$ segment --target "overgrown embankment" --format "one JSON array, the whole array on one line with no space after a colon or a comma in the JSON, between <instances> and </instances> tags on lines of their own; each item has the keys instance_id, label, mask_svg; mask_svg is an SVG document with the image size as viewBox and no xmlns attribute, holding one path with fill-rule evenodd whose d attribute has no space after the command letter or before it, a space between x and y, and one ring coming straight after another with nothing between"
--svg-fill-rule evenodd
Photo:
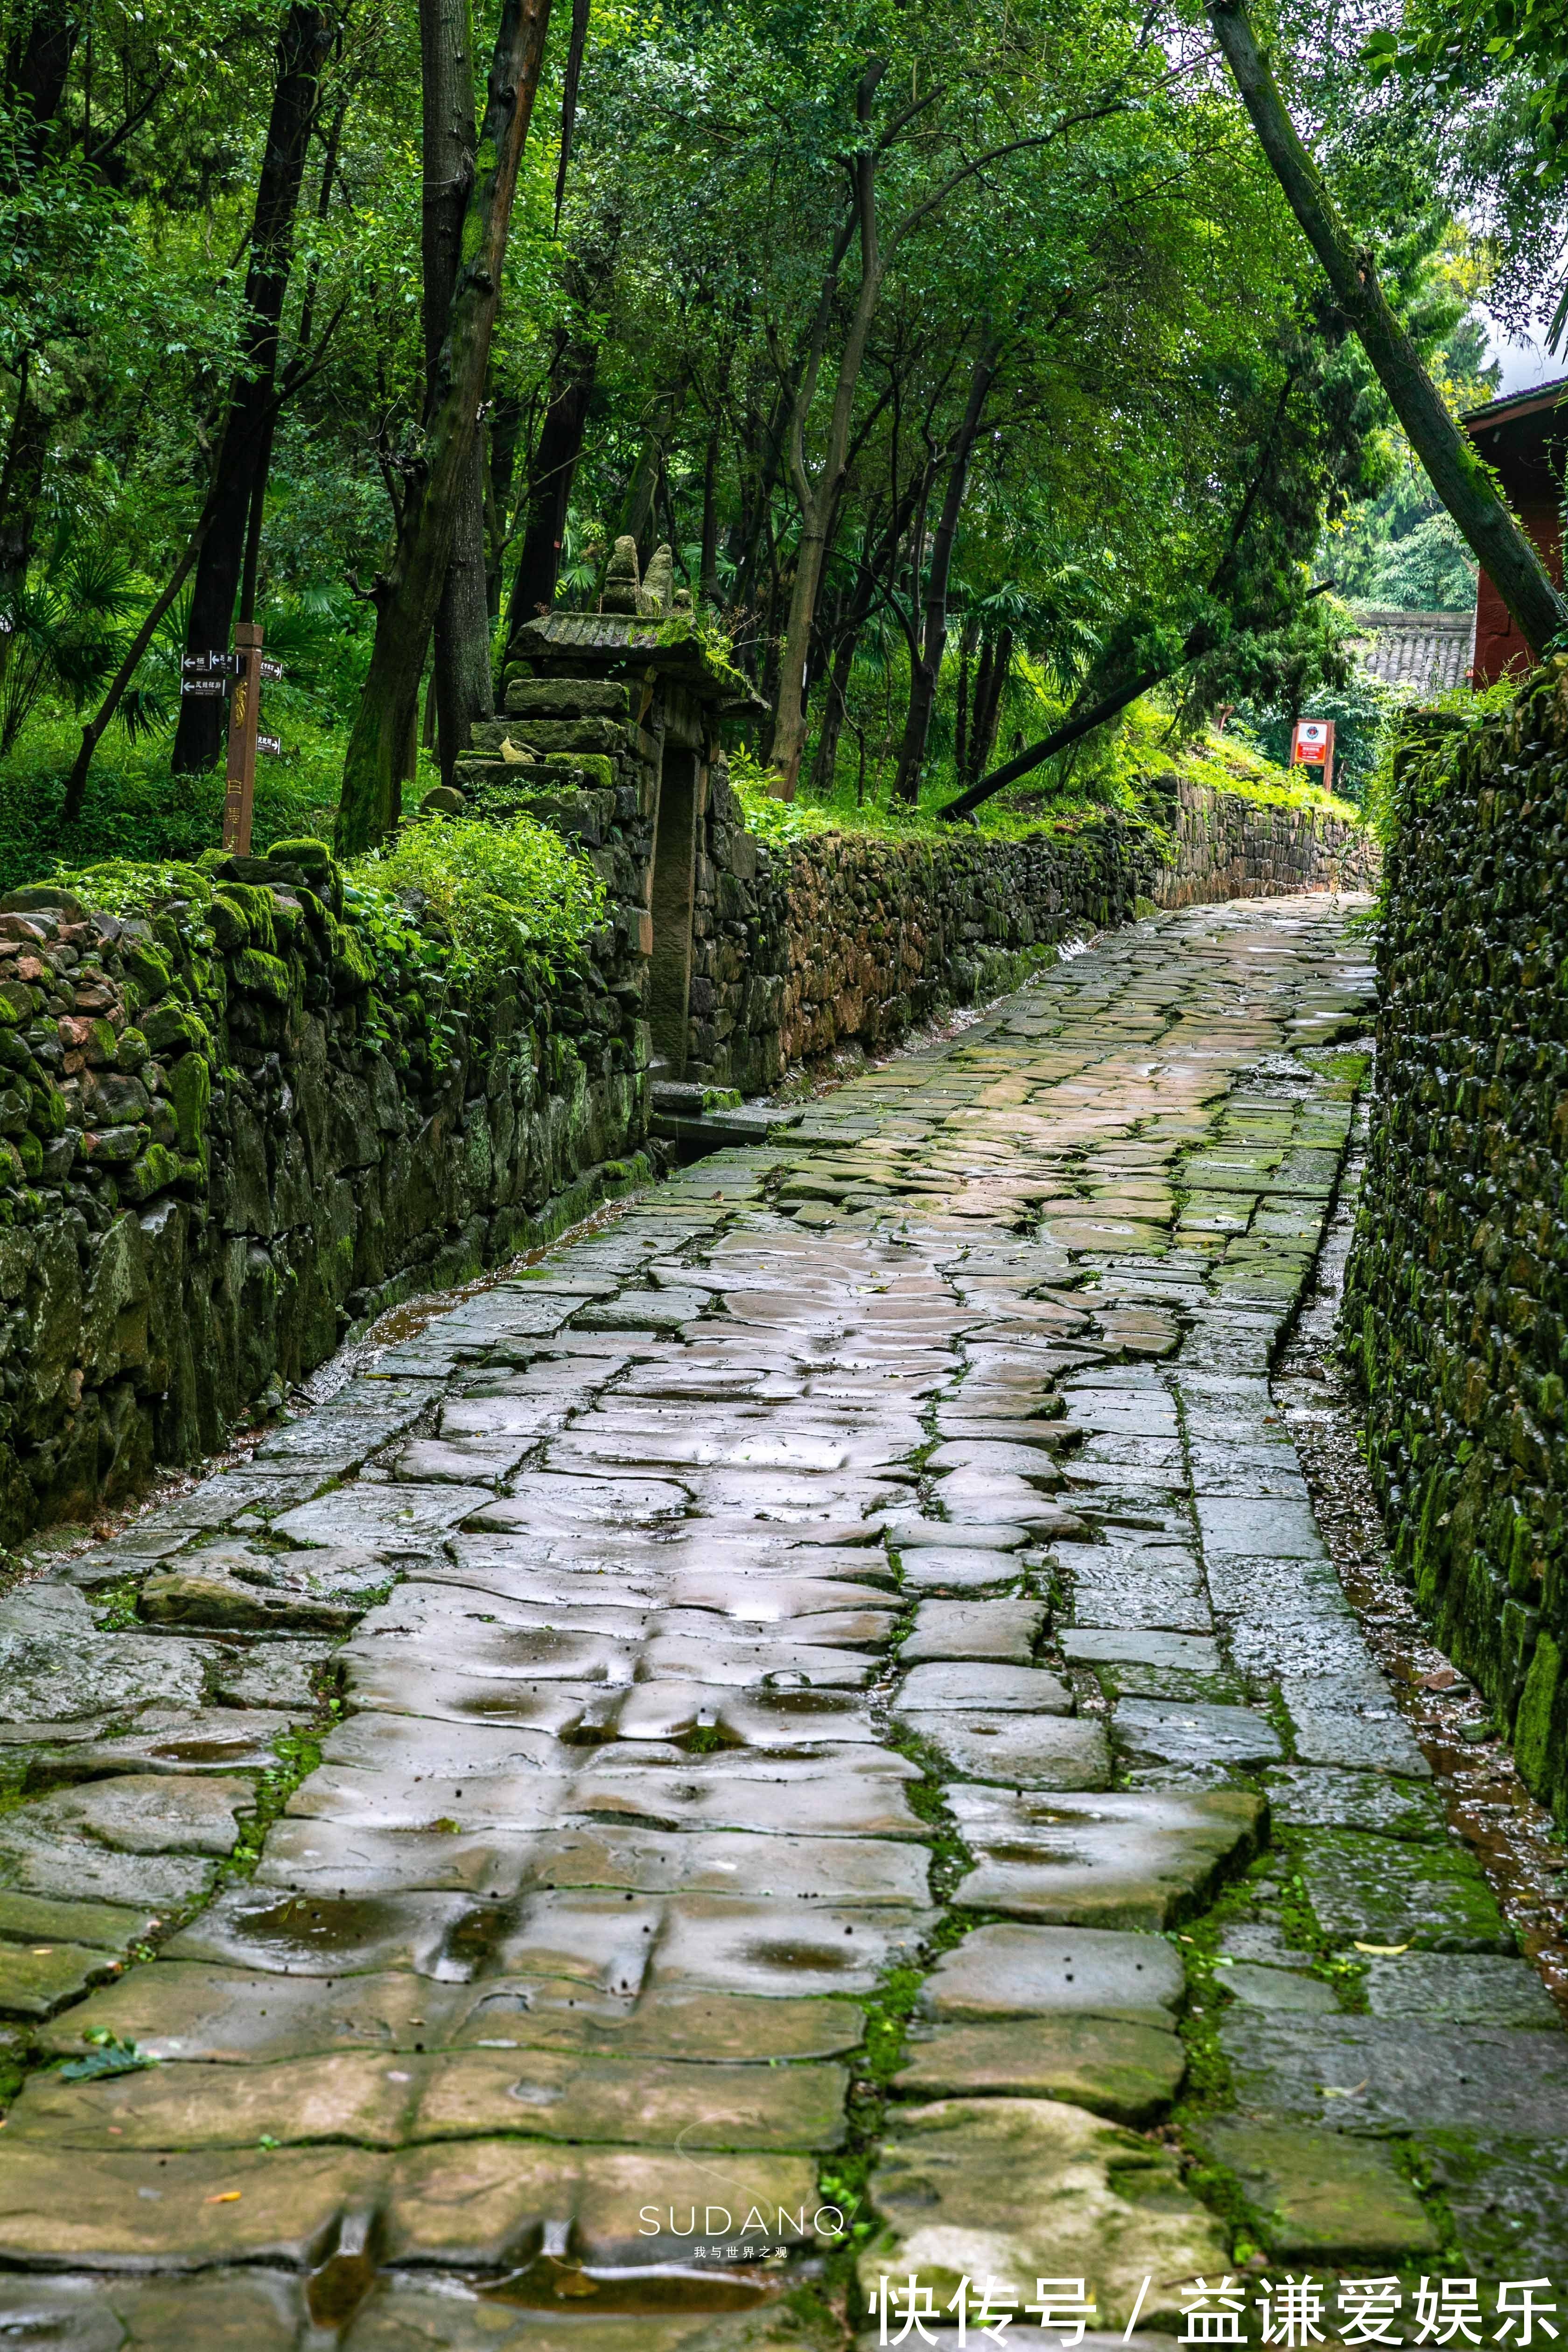
<instances>
[{"instance_id":1,"label":"overgrown embankment","mask_svg":"<svg viewBox=\"0 0 1568 2352\"><path fill-rule=\"evenodd\" d=\"M1513 1729L1518 1765L1532 1790L1568 1820L1568 1561L1565 1558L1564 1368L1568 1354L1568 660L1555 659L1506 714L1469 726L1448 714L1415 720L1394 763L1394 817L1379 951L1381 1002L1373 1136L1346 1293L1350 1339L1367 1392L1370 1461L1397 1532L1398 1555L1441 1639Z\"/></svg>"}]
</instances>

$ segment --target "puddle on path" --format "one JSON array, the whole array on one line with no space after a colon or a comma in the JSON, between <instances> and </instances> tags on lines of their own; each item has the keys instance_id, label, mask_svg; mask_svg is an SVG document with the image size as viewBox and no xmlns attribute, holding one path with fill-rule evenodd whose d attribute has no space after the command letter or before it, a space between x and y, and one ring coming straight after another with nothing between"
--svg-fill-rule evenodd
<instances>
[{"instance_id":1,"label":"puddle on path","mask_svg":"<svg viewBox=\"0 0 1568 2352\"><path fill-rule=\"evenodd\" d=\"M1319 1257L1317 1278L1274 1374L1274 1390L1300 1458L1320 1528L1368 1640L1430 1765L1452 1828L1474 1848L1505 1916L1568 2021L1568 1845L1523 1784L1505 1740L1493 1730L1491 1706L1427 1636L1408 1586L1394 1567L1383 1520L1359 1444L1358 1401L1337 1352L1337 1322L1366 1140L1367 1107L1359 1108L1336 1211Z\"/></svg>"}]
</instances>

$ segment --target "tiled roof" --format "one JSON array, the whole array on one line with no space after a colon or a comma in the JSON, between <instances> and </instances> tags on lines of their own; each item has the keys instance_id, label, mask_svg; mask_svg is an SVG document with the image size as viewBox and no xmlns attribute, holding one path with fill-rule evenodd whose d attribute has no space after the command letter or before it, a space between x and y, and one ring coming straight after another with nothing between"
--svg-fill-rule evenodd
<instances>
[{"instance_id":1,"label":"tiled roof","mask_svg":"<svg viewBox=\"0 0 1568 2352\"><path fill-rule=\"evenodd\" d=\"M1461 421L1468 427L1486 426L1508 421L1515 415L1528 415L1539 408L1561 404L1568 396L1568 376L1560 376L1533 385L1526 386L1462 414Z\"/></svg>"},{"instance_id":2,"label":"tiled roof","mask_svg":"<svg viewBox=\"0 0 1568 2352\"><path fill-rule=\"evenodd\" d=\"M1351 608L1363 633L1354 641L1365 669L1386 683L1419 694L1463 686L1473 658L1475 619L1473 611L1426 611L1355 604Z\"/></svg>"}]
</instances>

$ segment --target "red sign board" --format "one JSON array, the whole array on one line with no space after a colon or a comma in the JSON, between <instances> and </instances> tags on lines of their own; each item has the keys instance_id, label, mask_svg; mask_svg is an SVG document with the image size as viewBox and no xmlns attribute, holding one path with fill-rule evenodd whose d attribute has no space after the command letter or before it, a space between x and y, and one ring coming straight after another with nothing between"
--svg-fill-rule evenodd
<instances>
[{"instance_id":1,"label":"red sign board","mask_svg":"<svg viewBox=\"0 0 1568 2352\"><path fill-rule=\"evenodd\" d=\"M1290 764L1320 770L1325 788L1331 786L1334 751L1334 721L1304 719L1296 722L1291 741Z\"/></svg>"}]
</instances>

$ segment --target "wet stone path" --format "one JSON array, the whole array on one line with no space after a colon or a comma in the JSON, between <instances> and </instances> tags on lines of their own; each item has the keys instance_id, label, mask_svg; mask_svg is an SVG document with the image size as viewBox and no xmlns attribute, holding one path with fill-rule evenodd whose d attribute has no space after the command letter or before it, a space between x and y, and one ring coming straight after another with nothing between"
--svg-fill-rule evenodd
<instances>
[{"instance_id":1,"label":"wet stone path","mask_svg":"<svg viewBox=\"0 0 1568 2352\"><path fill-rule=\"evenodd\" d=\"M1272 2272L1548 2275L1568 2254L1568 2037L1461 1845L1326 1556L1267 1370L1318 1251L1348 1134L1371 976L1336 905L1302 900L1189 911L1109 937L943 1042L851 1082L754 1146L707 1159L516 1278L467 1297L234 1468L0 1604L6 1805L0 1811L0 2001L25 2081L0 2137L0 2340L31 2346L664 2352L845 2344L883 2273L918 2280L942 2315L961 2276L1006 2285L1021 2340L1041 2339L1036 2281L1088 2281L1091 2337L1177 2326L1184 2282Z\"/></svg>"}]
</instances>

